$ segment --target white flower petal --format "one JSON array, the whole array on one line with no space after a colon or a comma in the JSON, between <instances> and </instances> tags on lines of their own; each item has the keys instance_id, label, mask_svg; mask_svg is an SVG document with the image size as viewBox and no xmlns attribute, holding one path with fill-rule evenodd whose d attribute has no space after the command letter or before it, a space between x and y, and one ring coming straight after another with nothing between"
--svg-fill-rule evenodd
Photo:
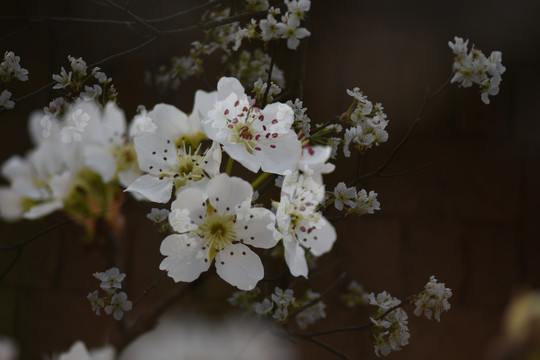
<instances>
[{"instance_id":1,"label":"white flower petal","mask_svg":"<svg viewBox=\"0 0 540 360\"><path fill-rule=\"evenodd\" d=\"M177 158L176 148L174 142L162 136L150 133L149 133L134 138L135 149L137 154L138 163L141 170L157 176L164 172L170 172L171 168L176 164Z\"/></svg>"},{"instance_id":2,"label":"white flower petal","mask_svg":"<svg viewBox=\"0 0 540 360\"><path fill-rule=\"evenodd\" d=\"M308 270L307 262L305 258L305 253L303 248L293 239L289 238L283 238L283 242L285 253L285 259L290 271L293 276L303 276L307 278Z\"/></svg>"},{"instance_id":3,"label":"white flower petal","mask_svg":"<svg viewBox=\"0 0 540 360\"><path fill-rule=\"evenodd\" d=\"M107 183L111 181L114 177L116 173L117 164L115 159L112 155L108 148L102 145L87 145L84 149L85 163L89 168L99 174L104 182Z\"/></svg>"},{"instance_id":4,"label":"white flower petal","mask_svg":"<svg viewBox=\"0 0 540 360\"><path fill-rule=\"evenodd\" d=\"M169 201L171 196L171 192L173 187L173 182L171 177L165 177L161 180L157 177L147 174L140 177L133 182L125 191L137 193L143 196L147 199L151 201L161 203L165 203Z\"/></svg>"},{"instance_id":5,"label":"white flower petal","mask_svg":"<svg viewBox=\"0 0 540 360\"><path fill-rule=\"evenodd\" d=\"M256 254L246 246L242 244L234 244L226 247L216 255L215 262L216 271L220 277L232 285L242 290L248 291L253 289L256 285L264 276L264 269L261 261L257 254Z\"/></svg>"},{"instance_id":6,"label":"white flower petal","mask_svg":"<svg viewBox=\"0 0 540 360\"><path fill-rule=\"evenodd\" d=\"M23 214L24 219L36 219L52 213L57 210L62 209L64 205L63 201L59 200L56 200L44 203L34 206L28 211Z\"/></svg>"},{"instance_id":7,"label":"white flower petal","mask_svg":"<svg viewBox=\"0 0 540 360\"><path fill-rule=\"evenodd\" d=\"M167 257L161 263L159 269L167 271L169 276L176 282L180 281L189 282L193 281L199 277L201 273L208 270L210 263L208 256L208 250L202 250L202 246L200 241L196 241L188 235L173 234L164 239L160 248L160 252Z\"/></svg>"},{"instance_id":8,"label":"white flower petal","mask_svg":"<svg viewBox=\"0 0 540 360\"><path fill-rule=\"evenodd\" d=\"M249 214L245 220L238 217L235 226L235 230L238 240L255 247L267 249L275 246L279 240L279 236L274 236L274 232L277 232L274 227L275 221L275 217L273 213L267 209L261 208L252 208L245 212Z\"/></svg>"},{"instance_id":9,"label":"white flower petal","mask_svg":"<svg viewBox=\"0 0 540 360\"><path fill-rule=\"evenodd\" d=\"M316 228L309 232L304 233L299 236L300 243L307 248L308 248L311 253L316 256L319 256L329 251L332 247L337 237L336 231L331 223L325 218L321 216L319 224L323 224L320 228Z\"/></svg>"},{"instance_id":10,"label":"white flower petal","mask_svg":"<svg viewBox=\"0 0 540 360\"><path fill-rule=\"evenodd\" d=\"M19 220L22 216L24 211L22 206L22 202L23 198L18 194L9 188L7 187L0 187L0 216L5 220L10 221L14 221Z\"/></svg>"},{"instance_id":11,"label":"white flower petal","mask_svg":"<svg viewBox=\"0 0 540 360\"><path fill-rule=\"evenodd\" d=\"M252 202L251 201L253 190L250 184L241 178L231 177L225 174L221 174L208 182L206 191L211 205L221 214L236 211L237 206L242 204L246 201Z\"/></svg>"},{"instance_id":12,"label":"white flower petal","mask_svg":"<svg viewBox=\"0 0 540 360\"><path fill-rule=\"evenodd\" d=\"M157 126L156 134L172 139L175 139L180 136L188 134L193 131L199 131L194 129L192 130L188 122L188 118L186 114L174 106L166 104L157 104L148 114L154 121Z\"/></svg>"}]
</instances>

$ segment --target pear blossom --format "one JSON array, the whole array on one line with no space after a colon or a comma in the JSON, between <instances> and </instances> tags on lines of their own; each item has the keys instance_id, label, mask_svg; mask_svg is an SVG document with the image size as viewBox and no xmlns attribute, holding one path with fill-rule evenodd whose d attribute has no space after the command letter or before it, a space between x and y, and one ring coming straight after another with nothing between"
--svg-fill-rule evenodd
<instances>
[{"instance_id":1,"label":"pear blossom","mask_svg":"<svg viewBox=\"0 0 540 360\"><path fill-rule=\"evenodd\" d=\"M408 328L408 316L401 308L397 308L388 313L387 311L401 304L400 300L393 297L385 291L376 295L372 293L368 296L370 305L374 305L378 307L376 313L369 319L373 325L371 332L374 340L374 350L377 357L381 355L386 356L392 351L396 351L401 350L401 347L407 345L410 335Z\"/></svg>"},{"instance_id":2,"label":"pear blossom","mask_svg":"<svg viewBox=\"0 0 540 360\"><path fill-rule=\"evenodd\" d=\"M167 221L170 211L167 209L162 209L152 208L150 213L148 215L147 213L147 218L151 220L152 222L156 223L160 223L166 221Z\"/></svg>"},{"instance_id":3,"label":"pear blossom","mask_svg":"<svg viewBox=\"0 0 540 360\"><path fill-rule=\"evenodd\" d=\"M105 306L104 310L109 316L112 312L114 318L119 321L123 318L124 312L132 309L132 302L127 299L127 295L124 291L113 295L110 301L110 305Z\"/></svg>"},{"instance_id":4,"label":"pear blossom","mask_svg":"<svg viewBox=\"0 0 540 360\"><path fill-rule=\"evenodd\" d=\"M27 219L35 219L49 214L64 207L66 198L71 191L74 179L80 167L81 155L79 149L65 146L54 142L45 142L38 145L36 149L32 150L26 158L22 158L16 155L7 160L1 168L2 175L11 182L10 187L3 187L0 193L0 214L5 215L12 220L16 219L19 215Z\"/></svg>"},{"instance_id":5,"label":"pear blossom","mask_svg":"<svg viewBox=\"0 0 540 360\"><path fill-rule=\"evenodd\" d=\"M13 51L5 51L3 60L0 64L0 82L8 82L13 79L16 79L23 82L28 80L28 70L21 67L20 63L20 57L15 55Z\"/></svg>"},{"instance_id":6,"label":"pear blossom","mask_svg":"<svg viewBox=\"0 0 540 360\"><path fill-rule=\"evenodd\" d=\"M52 75L52 79L58 83L53 86L53 89L62 89L67 87L71 85L73 75L71 71L67 72L64 67L61 67L61 73L59 74L54 74Z\"/></svg>"},{"instance_id":7,"label":"pear blossom","mask_svg":"<svg viewBox=\"0 0 540 360\"><path fill-rule=\"evenodd\" d=\"M270 299L265 298L262 302L256 303L254 305L254 309L256 314L262 316L264 316L270 313L274 307L274 303L269 300Z\"/></svg>"},{"instance_id":8,"label":"pear blossom","mask_svg":"<svg viewBox=\"0 0 540 360\"><path fill-rule=\"evenodd\" d=\"M92 311L96 313L96 315L100 316L101 314L101 310L105 305L103 298L99 297L98 292L97 290L94 291L89 293L87 297L87 298L90 302L92 307Z\"/></svg>"},{"instance_id":9,"label":"pear blossom","mask_svg":"<svg viewBox=\"0 0 540 360\"><path fill-rule=\"evenodd\" d=\"M213 109L209 111L206 118L202 119L202 126L207 136L211 139L219 142L230 156L252 172L256 172L260 169L267 172L283 175L286 171L295 169L301 155L301 144L291 126L294 119L294 114L291 108L285 104L277 103L269 104L262 110L252 105L246 95L242 86L237 79L223 77L218 83L218 90L217 101Z\"/></svg>"},{"instance_id":10,"label":"pear blossom","mask_svg":"<svg viewBox=\"0 0 540 360\"><path fill-rule=\"evenodd\" d=\"M362 189L358 193L355 200L354 199L354 204L352 212L360 215L369 214L373 214L375 210L380 210L380 204L377 198L377 193L373 191L369 191L369 195L366 190Z\"/></svg>"},{"instance_id":11,"label":"pear blossom","mask_svg":"<svg viewBox=\"0 0 540 360\"><path fill-rule=\"evenodd\" d=\"M175 187L177 192L181 187L218 175L221 162L221 149L218 143L212 143L211 147L204 152L201 151L200 142L206 137L202 130L200 117L207 113L215 101L216 96L215 92L208 93L200 90L196 92L193 111L189 116L175 107L167 104L158 104L148 114L144 109L137 117L137 124L133 127L139 135L135 136L134 143L140 169L147 173L134 180L126 190L142 196L151 201L165 203L170 200L172 188Z\"/></svg>"},{"instance_id":12,"label":"pear blossom","mask_svg":"<svg viewBox=\"0 0 540 360\"><path fill-rule=\"evenodd\" d=\"M281 199L277 206L276 215L277 227L281 234L285 252L285 259L292 275L307 277L308 269L305 251L309 251L312 255L319 256L329 251L337 237L334 227L321 213L315 210L324 198L324 186L317 184L313 178L307 175L300 175L298 170L286 175L282 184Z\"/></svg>"},{"instance_id":13,"label":"pear blossom","mask_svg":"<svg viewBox=\"0 0 540 360\"><path fill-rule=\"evenodd\" d=\"M298 46L301 41L299 40L311 35L310 31L303 27L299 27L300 23L300 19L295 16L289 16L285 24L285 28L283 30L283 37L287 39L287 47L292 50L295 50Z\"/></svg>"},{"instance_id":14,"label":"pear blossom","mask_svg":"<svg viewBox=\"0 0 540 360\"><path fill-rule=\"evenodd\" d=\"M0 108L2 107L6 109L10 109L14 108L15 104L15 102L11 100L10 99L12 94L11 92L7 90L3 90L0 94Z\"/></svg>"},{"instance_id":15,"label":"pear blossom","mask_svg":"<svg viewBox=\"0 0 540 360\"><path fill-rule=\"evenodd\" d=\"M172 140L155 134L145 134L134 139L135 148L139 167L147 173L134 180L125 191L136 193L153 202L165 203L170 200L173 187L178 191L184 186L218 175L221 162L221 148L217 142L213 142L211 147L201 154L198 148L194 150L187 149L184 143L178 149Z\"/></svg>"},{"instance_id":16,"label":"pear blossom","mask_svg":"<svg viewBox=\"0 0 540 360\"><path fill-rule=\"evenodd\" d=\"M274 215L268 209L251 207L252 189L251 185L242 179L220 174L207 182L204 188L194 187L186 188L179 192L176 200L172 203L169 221L176 234L169 235L161 244L161 253L166 256L160 265L160 270L166 270L175 281L191 282L198 278L202 272L207 271L214 260L217 273L224 280L242 290L251 290L265 276L261 259L247 245L267 249L275 246L278 240L274 225L275 221Z\"/></svg>"},{"instance_id":17,"label":"pear blossom","mask_svg":"<svg viewBox=\"0 0 540 360\"><path fill-rule=\"evenodd\" d=\"M429 281L425 286L424 291L416 297L416 301L414 303L416 307L414 314L421 317L422 313L430 320L434 314L435 319L440 323L440 313L449 310L451 306L448 300L452 295L451 289L445 287L445 283L438 283L436 277L431 276Z\"/></svg>"},{"instance_id":18,"label":"pear blossom","mask_svg":"<svg viewBox=\"0 0 540 360\"><path fill-rule=\"evenodd\" d=\"M468 53L468 44L469 40L464 41L459 37L454 37L454 44L449 40L448 45L456 56L453 65L454 75L450 83L457 83L466 88L474 84L479 85L481 94L481 100L488 105L490 101L488 95L494 96L498 94L500 82L502 81L501 75L505 72L506 68L502 64L502 53L494 50L488 58L479 50L474 47Z\"/></svg>"},{"instance_id":19,"label":"pear blossom","mask_svg":"<svg viewBox=\"0 0 540 360\"><path fill-rule=\"evenodd\" d=\"M122 186L127 187L136 179L141 175L133 142L133 125L127 131L125 115L122 110L113 102L109 102L100 114L100 120L93 126L84 148L85 164L89 168L100 175L105 184L117 178Z\"/></svg>"},{"instance_id":20,"label":"pear blossom","mask_svg":"<svg viewBox=\"0 0 540 360\"><path fill-rule=\"evenodd\" d=\"M101 281L100 287L105 290L112 289L121 289L121 283L127 275L120 272L118 268L114 267L109 269L104 272L97 272L92 275L96 278Z\"/></svg>"},{"instance_id":21,"label":"pear blossom","mask_svg":"<svg viewBox=\"0 0 540 360\"><path fill-rule=\"evenodd\" d=\"M334 189L334 194L335 200L334 204L337 210L343 210L344 205L347 205L352 208L355 207L355 200L357 195L355 187L347 187L344 182L340 182Z\"/></svg>"},{"instance_id":22,"label":"pear blossom","mask_svg":"<svg viewBox=\"0 0 540 360\"><path fill-rule=\"evenodd\" d=\"M272 14L269 13L266 19L260 19L259 26L261 30L262 40L267 41L281 37L283 35L285 28L284 24L277 21Z\"/></svg>"}]
</instances>

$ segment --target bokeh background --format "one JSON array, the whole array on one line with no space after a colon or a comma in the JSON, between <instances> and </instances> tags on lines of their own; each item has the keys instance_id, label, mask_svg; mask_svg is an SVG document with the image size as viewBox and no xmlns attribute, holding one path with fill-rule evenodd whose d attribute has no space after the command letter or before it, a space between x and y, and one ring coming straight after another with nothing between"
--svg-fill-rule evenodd
<instances>
[{"instance_id":1,"label":"bokeh background","mask_svg":"<svg viewBox=\"0 0 540 360\"><path fill-rule=\"evenodd\" d=\"M337 222L338 240L333 251L319 260L322 275L312 280L316 289L322 292L342 271L372 292L388 291L401 299L420 290L432 274L453 290L451 311L442 315L441 324L419 317L410 318L411 344L390 356L395 359L465 359L524 358L501 333L502 315L515 293L540 287L539 203L540 157L540 4L536 1L468 0L440 1L328 1L314 0L309 17L310 31L303 101L313 122L324 122L345 111L351 102L345 90L358 86L371 100L383 103L389 119L389 142L367 153L362 163L364 174L374 169L384 161L407 132L423 102L427 89L435 90L450 77L453 57L447 43L455 36L464 37L488 55L493 49L502 51L505 68L500 93L486 106L475 88L448 87L429 104L418 127L385 173L396 174L430 164L422 170L399 177L371 178L360 186L378 192L382 210L373 215ZM85 296L99 285L90 273L107 269L108 261L103 249L85 243L83 231L68 225L43 236L24 247L14 267L0 283L0 334L14 338L21 348L21 359L36 359L68 348L76 339L84 339L89 347L100 346L123 331L108 317L95 317ZM0 23L0 52L11 50L21 57L21 65L30 71L30 81L9 88L16 98L47 84L61 66L68 67L67 55L82 56L89 64L137 45L141 41L129 27L103 24L83 24L66 21L9 19L4 16L78 17L123 19L124 14L93 2L65 1L36 2L27 0L2 4ZM145 69L167 62L172 54L184 54L197 35L165 38L143 51L101 65L117 86L120 104L130 119L140 103L149 108L163 100L189 113L195 89L207 86L201 79L189 80L181 90L159 97L143 81ZM128 222L122 247L131 299L136 297L159 276L159 245L162 238L144 217L152 205L130 201L125 208ZM231 309L222 302L233 289L209 273L205 285L178 285L167 278L161 281L129 316L130 322L154 310L166 299L188 312L217 320ZM15 154L24 154L31 146L25 125L30 112L47 105L54 95L47 90L0 115L0 162ZM321 338L355 359L375 359L367 332L336 334ZM364 309L349 310L341 306L336 291L328 297L328 319L312 328L320 329L365 323L368 312ZM50 226L63 217L56 215L36 222L0 223L1 245L22 241ZM196 2L132 1L131 11L146 17L164 16ZM338 157L336 172L326 177L329 188L352 178L357 159ZM330 354L312 344L298 342L299 358L333 358ZM0 271L10 266L18 251L1 251ZM277 63L286 68L296 53L286 50L277 52Z\"/></svg>"}]
</instances>

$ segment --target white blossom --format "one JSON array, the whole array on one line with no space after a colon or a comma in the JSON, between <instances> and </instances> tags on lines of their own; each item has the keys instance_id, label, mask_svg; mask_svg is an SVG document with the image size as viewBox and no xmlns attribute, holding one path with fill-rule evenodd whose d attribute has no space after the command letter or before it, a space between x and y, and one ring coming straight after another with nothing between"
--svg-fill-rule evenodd
<instances>
[{"instance_id":1,"label":"white blossom","mask_svg":"<svg viewBox=\"0 0 540 360\"><path fill-rule=\"evenodd\" d=\"M16 79L23 82L28 80L28 70L21 67L20 62L20 57L15 55L13 51L5 51L3 60L0 64L0 81L7 82L13 79Z\"/></svg>"},{"instance_id":2,"label":"white blossom","mask_svg":"<svg viewBox=\"0 0 540 360\"><path fill-rule=\"evenodd\" d=\"M355 202L357 195L355 187L347 187L344 182L340 182L334 189L334 194L335 200L334 204L337 210L343 211L344 204L352 208L356 206Z\"/></svg>"},{"instance_id":3,"label":"white blossom","mask_svg":"<svg viewBox=\"0 0 540 360\"><path fill-rule=\"evenodd\" d=\"M305 250L310 251L314 256L319 256L329 251L337 237L334 227L323 215L316 211L317 206L324 198L324 186L317 184L309 175L300 175L298 170L286 175L283 181L280 201L276 206L276 213L277 227L281 234L285 252L285 259L292 275L307 277L308 271Z\"/></svg>"},{"instance_id":4,"label":"white blossom","mask_svg":"<svg viewBox=\"0 0 540 360\"><path fill-rule=\"evenodd\" d=\"M166 270L175 281L191 282L198 278L202 272L207 271L213 261L218 275L232 285L242 290L251 290L264 277L264 269L258 255L246 245L262 248L270 248L276 245L278 239L274 227L275 217L268 209L251 207L252 191L251 185L242 179L221 174L209 180L203 188L193 187L183 189L172 204L169 221L176 234L170 235L163 241L160 250L166 257L160 265L160 270Z\"/></svg>"},{"instance_id":5,"label":"white blossom","mask_svg":"<svg viewBox=\"0 0 540 360\"><path fill-rule=\"evenodd\" d=\"M52 79L58 83L53 86L53 89L62 89L67 87L71 85L72 81L72 75L73 75L71 71L67 72L64 68L65 67L61 67L61 73L59 74L54 74L52 75Z\"/></svg>"},{"instance_id":6,"label":"white blossom","mask_svg":"<svg viewBox=\"0 0 540 360\"><path fill-rule=\"evenodd\" d=\"M431 275L429 282L426 284L423 292L417 296L415 303L416 308L414 312L415 315L420 316L423 314L430 320L433 315L437 321L440 322L440 313L449 310L451 306L448 300L452 295L451 289L445 287L445 283L438 283L435 277Z\"/></svg>"},{"instance_id":7,"label":"white blossom","mask_svg":"<svg viewBox=\"0 0 540 360\"><path fill-rule=\"evenodd\" d=\"M105 305L103 298L99 297L98 292L97 290L94 291L89 293L87 297L87 298L90 302L92 307L92 311L96 313L97 316L101 315L100 311Z\"/></svg>"},{"instance_id":8,"label":"white blossom","mask_svg":"<svg viewBox=\"0 0 540 360\"><path fill-rule=\"evenodd\" d=\"M121 288L121 282L125 279L126 274L120 272L118 268L114 267L109 269L104 272L97 272L92 275L96 278L101 281L100 287L105 290L111 289L112 290Z\"/></svg>"},{"instance_id":9,"label":"white blossom","mask_svg":"<svg viewBox=\"0 0 540 360\"><path fill-rule=\"evenodd\" d=\"M147 214L147 218L154 222L155 223L160 223L166 221L169 215L170 211L167 209L162 209L152 208L150 213Z\"/></svg>"},{"instance_id":10,"label":"white blossom","mask_svg":"<svg viewBox=\"0 0 540 360\"><path fill-rule=\"evenodd\" d=\"M11 92L7 90L3 90L1 94L0 92L0 108L2 107L6 109L10 109L14 108L15 104L15 102L11 100L10 99L12 94Z\"/></svg>"},{"instance_id":11,"label":"white blossom","mask_svg":"<svg viewBox=\"0 0 540 360\"><path fill-rule=\"evenodd\" d=\"M239 81L233 78L222 78L218 83L218 98L214 107L202 121L203 128L207 136L211 139L219 142L230 156L251 171L256 172L261 168L263 171L283 175L286 171L295 169L301 154L301 144L291 126L294 119L293 111L289 106L279 103L268 104L263 110L252 106Z\"/></svg>"},{"instance_id":12,"label":"white blossom","mask_svg":"<svg viewBox=\"0 0 540 360\"><path fill-rule=\"evenodd\" d=\"M105 306L105 311L109 316L112 312L114 318L119 321L123 318L124 312L132 309L132 302L127 299L127 295L124 291L113 295L110 301L110 305Z\"/></svg>"},{"instance_id":13,"label":"white blossom","mask_svg":"<svg viewBox=\"0 0 540 360\"><path fill-rule=\"evenodd\" d=\"M463 87L469 87L476 83L480 88L481 98L484 103L489 104L490 101L488 95L494 96L498 94L502 75L506 69L502 64L502 53L499 51L493 51L488 59L482 52L474 47L468 53L468 42L459 37L454 37L454 44L450 40L448 44L456 56L454 62L453 67L454 75L450 82L454 83L457 82Z\"/></svg>"}]
</instances>

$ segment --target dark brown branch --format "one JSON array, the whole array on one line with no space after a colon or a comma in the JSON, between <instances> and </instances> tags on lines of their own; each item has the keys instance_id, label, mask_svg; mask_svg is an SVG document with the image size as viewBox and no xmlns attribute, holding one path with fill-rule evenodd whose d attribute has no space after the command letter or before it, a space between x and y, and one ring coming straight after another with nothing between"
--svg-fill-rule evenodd
<instances>
[{"instance_id":1,"label":"dark brown branch","mask_svg":"<svg viewBox=\"0 0 540 360\"><path fill-rule=\"evenodd\" d=\"M344 279L346 274L344 273L343 273L338 276L330 286L317 298L310 301L294 311L290 314L288 318L292 319L297 315L306 309L310 307L316 303L320 301L334 288Z\"/></svg>"},{"instance_id":2,"label":"dark brown branch","mask_svg":"<svg viewBox=\"0 0 540 360\"><path fill-rule=\"evenodd\" d=\"M162 272L154 281L154 282L147 287L136 300L133 301L133 306L136 306L152 289L156 287L159 283L167 274L167 272Z\"/></svg>"},{"instance_id":3,"label":"dark brown branch","mask_svg":"<svg viewBox=\"0 0 540 360\"><path fill-rule=\"evenodd\" d=\"M429 93L429 88L426 94L425 99L419 111L409 129L407 133L400 142L394 149L390 155L379 168L365 175L357 176L354 180L349 186L355 185L360 181L372 177L381 176L382 172L387 168L399 152L404 146L408 141L422 118L424 112L428 105L446 86L450 84L450 79L448 79L441 87L431 95Z\"/></svg>"}]
</instances>

